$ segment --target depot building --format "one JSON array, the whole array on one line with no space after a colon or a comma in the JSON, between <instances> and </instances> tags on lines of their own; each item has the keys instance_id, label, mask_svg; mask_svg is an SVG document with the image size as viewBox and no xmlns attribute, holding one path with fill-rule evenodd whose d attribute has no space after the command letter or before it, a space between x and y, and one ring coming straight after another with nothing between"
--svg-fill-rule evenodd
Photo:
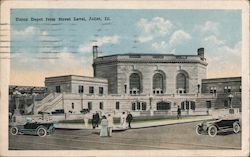
<instances>
[{"instance_id":1,"label":"depot building","mask_svg":"<svg viewBox=\"0 0 250 157\"><path fill-rule=\"evenodd\" d=\"M214 109L233 107L241 108L241 77L207 79L207 64L205 56L204 48L199 48L194 54L190 55L158 54L120 54L104 56L99 56L98 51L98 46L93 46L93 65L94 77L90 77L74 75L70 75L50 77L45 78L46 96L40 101L35 101L33 113L47 112L52 114L69 113L80 114L82 110L87 109L91 112L111 113L117 115L125 111L129 111L136 116L159 115L176 115L178 105L182 110L182 115L206 115Z\"/></svg>"}]
</instances>

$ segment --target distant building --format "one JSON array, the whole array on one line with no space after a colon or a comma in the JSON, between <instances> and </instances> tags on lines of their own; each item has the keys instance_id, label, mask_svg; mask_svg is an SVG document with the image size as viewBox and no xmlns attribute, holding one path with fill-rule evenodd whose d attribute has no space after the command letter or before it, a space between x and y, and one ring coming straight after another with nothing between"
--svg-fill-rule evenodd
<instances>
[{"instance_id":1,"label":"distant building","mask_svg":"<svg viewBox=\"0 0 250 157\"><path fill-rule=\"evenodd\" d=\"M241 77L229 77L227 78L220 78L206 79L202 80L202 93L210 93L215 95L216 96L216 100L212 106L212 107L216 109L221 108L228 108L232 103L232 107L240 108L241 110Z\"/></svg>"}]
</instances>

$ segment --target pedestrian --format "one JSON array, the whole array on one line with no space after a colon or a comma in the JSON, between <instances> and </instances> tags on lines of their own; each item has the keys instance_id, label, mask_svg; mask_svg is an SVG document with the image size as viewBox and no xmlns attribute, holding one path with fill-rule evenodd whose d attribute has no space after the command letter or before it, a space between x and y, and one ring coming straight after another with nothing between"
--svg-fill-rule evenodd
<instances>
[{"instance_id":1,"label":"pedestrian","mask_svg":"<svg viewBox=\"0 0 250 157\"><path fill-rule=\"evenodd\" d=\"M92 118L92 128L95 129L96 125L96 115L97 114L93 113Z\"/></svg>"},{"instance_id":2,"label":"pedestrian","mask_svg":"<svg viewBox=\"0 0 250 157\"><path fill-rule=\"evenodd\" d=\"M102 116L101 124L101 128L100 135L102 137L107 137L108 135L108 121L106 117L107 116Z\"/></svg>"},{"instance_id":3,"label":"pedestrian","mask_svg":"<svg viewBox=\"0 0 250 157\"><path fill-rule=\"evenodd\" d=\"M181 111L180 106L178 106L177 113L177 117L178 119L181 118Z\"/></svg>"},{"instance_id":4,"label":"pedestrian","mask_svg":"<svg viewBox=\"0 0 250 157\"><path fill-rule=\"evenodd\" d=\"M126 117L125 112L122 112L122 114L120 118L120 125L122 128L126 128Z\"/></svg>"},{"instance_id":5,"label":"pedestrian","mask_svg":"<svg viewBox=\"0 0 250 157\"><path fill-rule=\"evenodd\" d=\"M98 112L96 110L96 118L95 116L96 120L95 123L96 121L96 127L98 127L100 120L100 116Z\"/></svg>"},{"instance_id":6,"label":"pedestrian","mask_svg":"<svg viewBox=\"0 0 250 157\"><path fill-rule=\"evenodd\" d=\"M108 113L107 121L108 119L108 136L112 137L110 136L112 136L113 122L113 118L110 113L109 115Z\"/></svg>"},{"instance_id":7,"label":"pedestrian","mask_svg":"<svg viewBox=\"0 0 250 157\"><path fill-rule=\"evenodd\" d=\"M131 128L131 123L133 119L133 117L131 113L129 111L128 114L126 118L126 120L128 123L128 127Z\"/></svg>"}]
</instances>

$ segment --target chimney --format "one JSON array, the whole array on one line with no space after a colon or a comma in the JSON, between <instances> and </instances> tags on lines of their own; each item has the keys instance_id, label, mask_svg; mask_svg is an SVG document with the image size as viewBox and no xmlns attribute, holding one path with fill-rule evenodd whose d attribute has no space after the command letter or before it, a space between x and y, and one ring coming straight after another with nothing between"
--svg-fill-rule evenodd
<instances>
[{"instance_id":1,"label":"chimney","mask_svg":"<svg viewBox=\"0 0 250 157\"><path fill-rule=\"evenodd\" d=\"M197 52L198 56L200 56L203 61L204 57L204 48L198 48Z\"/></svg>"},{"instance_id":2,"label":"chimney","mask_svg":"<svg viewBox=\"0 0 250 157\"><path fill-rule=\"evenodd\" d=\"M96 59L98 56L98 47L99 46L95 45L93 47L93 59Z\"/></svg>"}]
</instances>

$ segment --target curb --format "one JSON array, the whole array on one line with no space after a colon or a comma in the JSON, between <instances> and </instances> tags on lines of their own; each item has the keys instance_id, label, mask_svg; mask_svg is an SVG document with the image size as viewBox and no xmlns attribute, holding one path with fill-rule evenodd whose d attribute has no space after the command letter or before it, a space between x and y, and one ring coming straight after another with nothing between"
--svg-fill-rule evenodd
<instances>
[{"instance_id":1,"label":"curb","mask_svg":"<svg viewBox=\"0 0 250 157\"><path fill-rule=\"evenodd\" d=\"M180 122L170 123L166 124L162 124L149 126L135 127L133 128L133 127L129 129L140 129L146 128L159 127L169 125L174 125L179 124L190 123L195 122L202 121L204 120L192 120L194 121ZM207 120L211 120L209 119L204 119Z\"/></svg>"}]
</instances>

